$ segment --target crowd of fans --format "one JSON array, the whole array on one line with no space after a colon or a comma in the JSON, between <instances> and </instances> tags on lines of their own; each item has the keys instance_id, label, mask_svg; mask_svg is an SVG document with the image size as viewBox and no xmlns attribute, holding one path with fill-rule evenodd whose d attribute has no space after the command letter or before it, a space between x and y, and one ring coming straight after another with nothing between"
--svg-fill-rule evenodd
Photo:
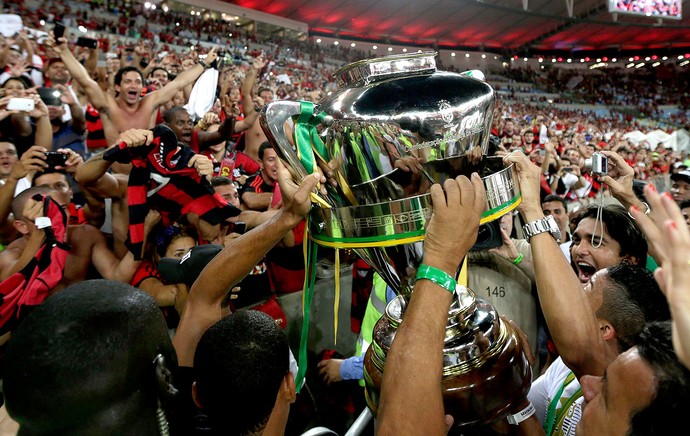
<instances>
[{"instance_id":1,"label":"crowd of fans","mask_svg":"<svg viewBox=\"0 0 690 436\"><path fill-rule=\"evenodd\" d=\"M57 3L32 9L20 0L5 3L5 12L20 14L26 29L0 40L0 290L0 347L9 346L4 386L11 416L24 428L38 432L115 432L135 422L146 434L167 419L179 435L209 425L218 430L282 434L295 393L293 359L283 332L287 322L276 296L302 291L305 275L303 244L310 192L322 178L318 173L295 186L259 124L259 111L275 100L319 101L337 88L332 75L341 64L367 56L356 50L257 35L229 22L115 2ZM524 401L536 403L538 416L523 423L544 428L553 388L573 370L589 403L599 394L591 381L639 346L641 358L656 365L645 349L654 334L667 336L667 326L644 328L647 321L669 321L667 302L643 267L663 266L656 278L674 305L669 289L680 286L667 275L688 267L681 258L688 236L680 214L690 214L690 158L687 150L675 150L661 142L634 141L625 134L650 128L630 114L558 109L537 95L533 104L498 101L491 131L490 152L517 166L523 195L522 216L527 221L553 216L562 235L561 246L541 237L524 241L514 229L512 213L501 220L502 242L491 253L508 259L537 285L543 316L538 344L532 346L543 358L534 368L545 373ZM651 118L660 117L659 105L679 105L670 125L687 125L688 78L669 67L623 73L615 68L587 72L550 68L547 73L518 69L501 72L509 80L532 83L546 91L572 90L560 100L607 106L629 105ZM467 206L464 210L449 197L434 214L436 236L426 248L425 263L452 274L473 243L450 217L471 228L479 223ZM405 435L439 413L434 409L418 422L406 422L391 397L438 396L430 386L396 384L385 379L381 413L381 431ZM363 378L360 359L327 359L318 366L327 383ZM606 297L595 314L579 292L609 285L633 302L625 308L637 323L623 324L615 309L624 297ZM134 368L127 386L147 385L147 391L120 389L117 371L141 358L157 370L149 376ZM628 392L642 401L621 418L625 429L633 415L673 391L659 384L651 398ZM97 389L76 388L92 361L106 360ZM32 381L21 368L34 366L33 356L56 355L43 363L53 370ZM673 393L687 403L687 370L675 367L667 379L686 383ZM49 384L59 401L46 402L26 384ZM405 373L420 361L401 359L394 348L388 364ZM656 294L640 298L626 277L635 277ZM89 321L94 306L103 306L104 322L92 331ZM683 226L680 235L664 233L662 215ZM175 389L168 374L178 370L183 399L170 400ZM591 172L591 160L604 156L608 161L608 173ZM601 434L603 424L584 418L581 396L574 413ZM64 333L63 322L80 326L63 343L49 338ZM108 335L108 350L81 344L90 339ZM63 357L62 346L92 352L88 357ZM482 190L459 178L458 187L480 199ZM575 284L568 300L558 300L557 288ZM632 211L630 216L621 206L591 207L605 198ZM597 245L590 227L604 221ZM57 19L68 28L63 36L55 35ZM670 342L659 346L676 362ZM77 36L68 29L81 26L91 31ZM431 304L445 314L449 300ZM106 404L103 399L114 391L121 396ZM437 338L428 338L423 347L438 346ZM641 417L634 426L654 426ZM234 391L232 408L223 395ZM171 345L166 328L177 331ZM661 199L656 192L669 192L672 197ZM385 284L379 302L388 300ZM101 419L106 411L117 419ZM225 418L229 408L236 421Z\"/></svg>"},{"instance_id":2,"label":"crowd of fans","mask_svg":"<svg viewBox=\"0 0 690 436\"><path fill-rule=\"evenodd\" d=\"M612 64L593 70L570 69L550 67L544 71L527 68L512 68L502 74L518 82L534 83L535 87L523 91L530 92L542 90L548 93L558 93L558 98L547 98L537 95L533 96L533 101L544 102L550 100L554 103L574 103L599 105L614 112L622 112L622 106L632 110L632 114L638 117L647 117L658 120L663 120L682 129L688 124L687 112L690 107L690 96L687 91L689 83L684 67L669 63L663 62L655 56L652 62L658 61L660 65L655 68L626 68ZM677 110L664 110L660 106L677 106ZM634 62L639 65L640 59ZM510 91L517 91L511 87Z\"/></svg>"}]
</instances>

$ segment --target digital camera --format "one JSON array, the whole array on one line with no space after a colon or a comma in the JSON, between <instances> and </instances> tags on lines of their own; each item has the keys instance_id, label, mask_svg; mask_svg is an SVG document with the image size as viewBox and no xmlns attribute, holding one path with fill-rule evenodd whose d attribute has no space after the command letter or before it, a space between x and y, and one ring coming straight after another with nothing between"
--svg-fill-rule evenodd
<instances>
[{"instance_id":1,"label":"digital camera","mask_svg":"<svg viewBox=\"0 0 690 436\"><path fill-rule=\"evenodd\" d=\"M585 169L592 173L593 175L602 176L608 174L608 158L603 154L599 152L594 152L591 157L585 160Z\"/></svg>"}]
</instances>

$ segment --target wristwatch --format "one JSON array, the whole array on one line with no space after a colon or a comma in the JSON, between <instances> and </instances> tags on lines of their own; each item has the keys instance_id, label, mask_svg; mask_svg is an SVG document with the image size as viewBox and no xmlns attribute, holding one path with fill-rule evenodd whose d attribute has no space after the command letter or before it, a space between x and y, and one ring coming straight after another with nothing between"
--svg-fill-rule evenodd
<instances>
[{"instance_id":1,"label":"wristwatch","mask_svg":"<svg viewBox=\"0 0 690 436\"><path fill-rule=\"evenodd\" d=\"M559 228L555 220L552 215L550 215L542 219L529 222L523 226L523 230L528 240L529 239L538 234L548 232L555 238L557 242L560 242L562 236Z\"/></svg>"}]
</instances>

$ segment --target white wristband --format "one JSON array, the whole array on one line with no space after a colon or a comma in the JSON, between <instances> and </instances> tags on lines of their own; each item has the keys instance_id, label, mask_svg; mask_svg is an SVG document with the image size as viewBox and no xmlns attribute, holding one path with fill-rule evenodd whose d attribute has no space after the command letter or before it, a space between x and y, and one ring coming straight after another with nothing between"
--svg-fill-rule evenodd
<instances>
[{"instance_id":1,"label":"white wristband","mask_svg":"<svg viewBox=\"0 0 690 436\"><path fill-rule=\"evenodd\" d=\"M515 414L507 416L508 423L513 425L517 425L529 418L535 413L535 408L531 402L526 408L519 412Z\"/></svg>"},{"instance_id":2,"label":"white wristband","mask_svg":"<svg viewBox=\"0 0 690 436\"><path fill-rule=\"evenodd\" d=\"M46 217L37 217L35 220L35 226L39 229L43 229L49 227L53 226L52 225L50 218Z\"/></svg>"}]
</instances>

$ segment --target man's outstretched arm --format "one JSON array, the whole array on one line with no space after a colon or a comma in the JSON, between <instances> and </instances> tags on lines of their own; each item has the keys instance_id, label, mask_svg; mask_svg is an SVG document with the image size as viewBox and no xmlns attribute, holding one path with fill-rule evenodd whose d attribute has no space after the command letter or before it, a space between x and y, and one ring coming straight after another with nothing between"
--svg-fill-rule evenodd
<instances>
[{"instance_id":1,"label":"man's outstretched arm","mask_svg":"<svg viewBox=\"0 0 690 436\"><path fill-rule=\"evenodd\" d=\"M425 279L418 279L402 323L397 332L386 360L378 418L378 435L443 435L447 433L441 387L444 341L448 312L452 299L452 293L437 284ZM480 176L473 174L471 183L465 176L447 180L443 189L437 184L432 186L431 192L434 209L424 243L424 265L454 277L462 260L476 240L481 214L485 206L485 193Z\"/></svg>"},{"instance_id":2,"label":"man's outstretched arm","mask_svg":"<svg viewBox=\"0 0 690 436\"><path fill-rule=\"evenodd\" d=\"M155 109L171 100L177 92L183 90L186 86L191 85L202 75L206 68L200 63L199 63L178 75L175 79L167 84L159 90L151 93L144 97L145 100L151 99L154 110ZM209 65L215 61L217 57L214 47L207 55L203 62L207 65Z\"/></svg>"},{"instance_id":3,"label":"man's outstretched arm","mask_svg":"<svg viewBox=\"0 0 690 436\"><path fill-rule=\"evenodd\" d=\"M607 360L607 348L599 329L599 325L583 288L567 260L563 255L557 242L549 233L545 232L534 236L530 240L539 299L550 333L565 364L579 377L583 375L603 375ZM522 204L518 207L526 222L543 219L544 215L541 208L539 194L539 182L540 170L522 153L516 152L505 156L504 161L516 164L522 195Z\"/></svg>"},{"instance_id":4,"label":"man's outstretched arm","mask_svg":"<svg viewBox=\"0 0 690 436\"><path fill-rule=\"evenodd\" d=\"M90 103L99 111L108 111L108 99L106 94L100 87L96 81L91 78L85 68L74 56L70 50L65 38L60 38L56 42L51 33L51 35L48 39L46 44L54 49L58 54L73 78L83 89L87 96Z\"/></svg>"},{"instance_id":5,"label":"man's outstretched arm","mask_svg":"<svg viewBox=\"0 0 690 436\"><path fill-rule=\"evenodd\" d=\"M302 220L311 207L310 194L322 177L318 172L309 176L303 180L299 187L290 181L290 174L279 161L279 178L285 206L272 218L263 224L235 240L221 251L205 268L191 288L173 343L176 350L180 366L192 367L196 347L203 333L221 318L221 303L229 290L253 269L258 261L288 232Z\"/></svg>"}]
</instances>

